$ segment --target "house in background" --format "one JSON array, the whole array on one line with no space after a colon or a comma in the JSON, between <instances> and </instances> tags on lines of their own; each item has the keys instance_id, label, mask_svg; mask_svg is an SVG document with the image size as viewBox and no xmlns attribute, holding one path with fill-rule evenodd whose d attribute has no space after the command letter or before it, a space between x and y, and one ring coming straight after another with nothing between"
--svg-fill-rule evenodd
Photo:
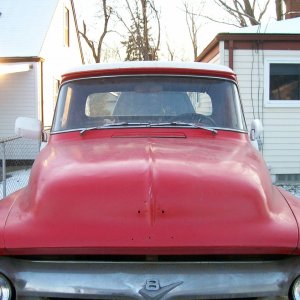
<instances>
[{"instance_id":1,"label":"house in background","mask_svg":"<svg viewBox=\"0 0 300 300\"><path fill-rule=\"evenodd\" d=\"M83 59L77 27L76 17L73 0L0 0L0 137L14 135L14 124L17 117L21 116L39 118L44 126L50 126L52 119L57 94L59 86L60 74L69 67L83 63Z\"/></svg>"},{"instance_id":2,"label":"house in background","mask_svg":"<svg viewBox=\"0 0 300 300\"><path fill-rule=\"evenodd\" d=\"M300 182L300 17L296 17L263 25L242 28L226 33L221 33L217 35L198 57L196 61L223 64L233 69L237 75L239 83L241 97L248 127L253 119L261 119L264 129L262 140L262 153L270 169L271 175L276 182ZM298 5L299 1L290 2ZM295 14L288 14L288 16L298 16Z\"/></svg>"}]
</instances>

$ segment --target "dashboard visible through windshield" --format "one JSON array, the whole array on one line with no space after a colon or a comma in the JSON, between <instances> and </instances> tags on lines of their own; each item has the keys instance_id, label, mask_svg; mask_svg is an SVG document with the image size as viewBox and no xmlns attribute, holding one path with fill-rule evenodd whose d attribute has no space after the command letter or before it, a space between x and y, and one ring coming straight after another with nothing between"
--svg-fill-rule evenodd
<instances>
[{"instance_id":1,"label":"dashboard visible through windshield","mask_svg":"<svg viewBox=\"0 0 300 300\"><path fill-rule=\"evenodd\" d=\"M245 130L245 126L237 90L236 85L229 80L199 77L177 76L159 76L122 76L91 78L67 82L61 88L52 130L54 132L116 126L122 127L129 126L181 126L193 125L211 128Z\"/></svg>"}]
</instances>

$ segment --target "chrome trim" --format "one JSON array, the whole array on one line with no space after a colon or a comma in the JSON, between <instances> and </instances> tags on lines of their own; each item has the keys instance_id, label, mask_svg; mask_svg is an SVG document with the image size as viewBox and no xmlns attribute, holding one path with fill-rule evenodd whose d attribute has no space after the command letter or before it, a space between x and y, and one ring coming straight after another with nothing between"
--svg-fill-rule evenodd
<instances>
[{"instance_id":1,"label":"chrome trim","mask_svg":"<svg viewBox=\"0 0 300 300\"><path fill-rule=\"evenodd\" d=\"M119 262L87 261L39 261L2 257L0 261L0 272L9 278L15 288L17 299L25 297L48 297L98 299L147 299L152 295L159 295L155 299L196 299L203 298L208 299L264 297L284 297L288 295L291 284L300 273L300 258L296 257L267 261L209 261L187 262Z\"/></svg>"},{"instance_id":2,"label":"chrome trim","mask_svg":"<svg viewBox=\"0 0 300 300\"><path fill-rule=\"evenodd\" d=\"M0 296L1 300L10 300L12 295L12 289L10 284L7 280L6 278L1 275L0 276Z\"/></svg>"},{"instance_id":3,"label":"chrome trim","mask_svg":"<svg viewBox=\"0 0 300 300\"><path fill-rule=\"evenodd\" d=\"M145 73L146 74L133 74L127 75L129 74L119 75L121 74L115 75L105 75L101 76L101 75L96 76L92 76L76 78L69 80L65 81L61 84L60 88L64 85L68 83L73 82L84 80L106 78L127 77L157 77L155 76L164 77L184 77L191 78L189 77L196 78L219 79L225 81L229 81L233 83L238 87L237 82L232 79L224 77L215 76L207 75L199 75L191 74L193 75L183 74L184 75L178 74L167 74L153 73L149 74ZM82 73L83 77L86 74ZM185 69L182 70L185 71Z\"/></svg>"}]
</instances>

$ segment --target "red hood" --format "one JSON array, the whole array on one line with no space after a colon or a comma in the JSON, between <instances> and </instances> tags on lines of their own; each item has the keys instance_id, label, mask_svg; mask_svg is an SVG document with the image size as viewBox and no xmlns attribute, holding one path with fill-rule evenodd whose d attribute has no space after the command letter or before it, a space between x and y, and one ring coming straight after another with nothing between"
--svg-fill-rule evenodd
<instances>
[{"instance_id":1,"label":"red hood","mask_svg":"<svg viewBox=\"0 0 300 300\"><path fill-rule=\"evenodd\" d=\"M53 254L57 253L156 254L169 254L290 253L297 245L297 224L287 204L271 183L264 162L250 144L245 134L221 132L214 136L210 133L197 130L170 132L151 131L151 137L146 129L142 132L130 130L121 131L122 136L112 135L118 131L111 130L86 132L82 137L78 132L52 136L51 141L38 157L32 172L29 186L18 197L7 220L5 232L5 243L9 253L42 253Z\"/></svg>"}]
</instances>

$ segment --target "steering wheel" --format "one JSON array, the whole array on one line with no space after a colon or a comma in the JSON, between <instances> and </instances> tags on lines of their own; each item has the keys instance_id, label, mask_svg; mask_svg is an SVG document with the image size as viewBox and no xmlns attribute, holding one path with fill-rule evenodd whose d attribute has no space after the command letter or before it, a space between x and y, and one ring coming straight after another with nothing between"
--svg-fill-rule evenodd
<instances>
[{"instance_id":1,"label":"steering wheel","mask_svg":"<svg viewBox=\"0 0 300 300\"><path fill-rule=\"evenodd\" d=\"M173 117L172 117L170 121L180 121L185 122L200 123L214 127L216 127L217 126L215 122L211 117L196 113L185 113L177 115Z\"/></svg>"}]
</instances>

